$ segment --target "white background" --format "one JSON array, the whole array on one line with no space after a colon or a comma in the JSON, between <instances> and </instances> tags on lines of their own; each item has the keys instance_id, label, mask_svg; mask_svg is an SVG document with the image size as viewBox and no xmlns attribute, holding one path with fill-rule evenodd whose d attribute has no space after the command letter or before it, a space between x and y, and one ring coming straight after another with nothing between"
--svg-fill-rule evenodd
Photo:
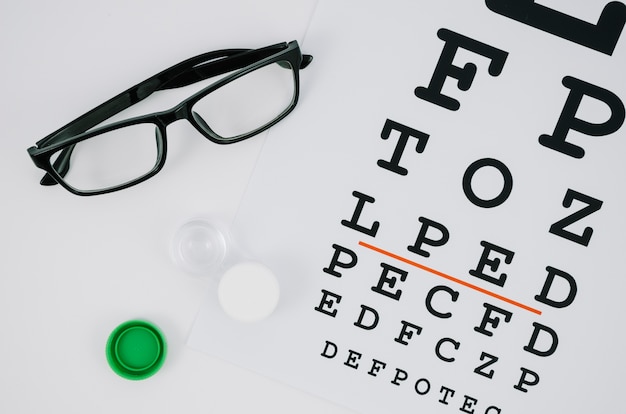
<instances>
[{"instance_id":1,"label":"white background","mask_svg":"<svg viewBox=\"0 0 626 414\"><path fill-rule=\"evenodd\" d=\"M190 349L184 343L210 280L188 276L174 266L168 256L168 243L178 225L197 214L233 218L265 136L235 145L221 147L209 142L183 121L168 128L170 149L166 166L160 174L137 187L106 196L79 198L58 187L40 187L41 172L31 162L25 150L44 136L125 89L171 65L195 55L220 48L257 47L295 39L301 42L316 0L151 1L4 1L0 7L0 93L1 105L0 172L3 193L0 210L0 413L61 412L65 413L130 412L171 413L207 413L344 412L326 402ZM153 378L138 382L124 380L111 372L103 351L109 333L120 323L131 318L146 318L158 324L167 337L170 349L165 365ZM172 106L156 98L160 110Z\"/></svg>"},{"instance_id":2,"label":"white background","mask_svg":"<svg viewBox=\"0 0 626 414\"><path fill-rule=\"evenodd\" d=\"M0 206L0 412L19 413L48 412L257 413L344 413L338 407L196 351L185 345L196 314L212 288L210 279L189 277L173 265L168 255L168 244L176 228L187 219L198 215L223 217L227 222L233 219L266 136L223 148L208 141L183 121L170 126L168 161L160 174L137 187L105 196L80 198L58 187L39 187L42 174L31 162L25 149L72 119L149 76L181 60L213 49L260 46L303 38L316 1L273 0L88 2L76 1L22 1L0 6L0 97L4 102L0 111L3 197ZM612 59L486 11L483 0L473 0L462 7L477 9L489 24L478 24L461 13L446 14L446 24L462 33L507 46L510 56L506 66L519 72L505 72L500 79L523 91L525 82L541 90L556 90L535 114L536 124L510 114L499 121L516 127L515 137L533 135L532 150L542 154L537 165L545 175L552 174L541 194L546 203L534 208L546 220L563 217L562 196L568 185L592 194L607 194L593 245L611 247L594 251L603 266L580 280L582 294L565 331L569 336L551 371L566 372L576 360L587 378L570 377L570 389L553 382L545 396L557 409L562 401L591 413L597 400L608 406L618 399L619 380L614 380L605 397L584 395L585 388L625 364L619 355L624 339L620 333L622 309L620 286L624 283L614 258L624 249L623 191L605 192L606 187L621 188L622 166L623 130L608 139L595 141L584 162L578 163L539 147L534 136L551 132L567 93L559 81L567 73L607 86L624 99L623 82L614 81L623 72L604 62L624 61L624 39ZM438 110L411 95L417 77L426 85L443 45L429 27L420 47L428 50L415 67L387 65L381 58L364 72L370 53L394 59L394 51L383 35L387 32L411 33L426 29L411 25L411 16L401 16L407 24L399 27L394 19L381 20L365 39L347 27L360 14L345 6L345 14L332 20L327 33L322 25L310 43L320 65L302 73L302 100L295 112L273 130L274 137L285 139L319 117L301 109L311 108L315 80L326 80L324 90L332 90L334 85L370 85L352 74L369 72L389 76L398 72L397 83L406 82L405 89L354 88L360 95L342 94L346 100L362 97L364 106L373 96L388 97L405 90L407 100L427 111ZM169 355L161 372L146 381L133 382L117 377L106 364L104 348L108 335L119 323L132 318L147 318L161 327L169 342ZM395 109L384 100L376 100L369 118L358 113L362 131L378 140L382 116L421 117L414 127L425 129L435 137L451 137L447 128L455 128L406 105ZM591 269L593 264L574 249L552 250L550 243L560 242L541 228L544 244L535 245L540 260L524 262L528 266L567 264L571 257ZM338 229L338 220L353 207L354 180L332 191L343 198L341 207L323 203L317 219ZM593 22L601 9L586 1L547 0L541 3ZM476 85L466 94L450 89L463 98L464 108L474 108L482 92L507 95L493 84L481 65ZM325 56L340 56L343 51L335 40L339 35L359 58L331 68L346 78L342 79L322 70ZM538 180L523 159L507 160L516 173L516 185ZM277 183L267 193L259 186L252 195L271 207L288 188ZM214 331L203 330L204 338L215 334L220 347L230 348L229 325ZM298 248L287 240L274 240L266 253L278 255ZM339 401L352 383L346 382L330 392ZM296 156L288 160L298 168L315 162L308 153L301 164ZM578 349L593 349L601 361L577 355ZM153 109L166 109L176 102L158 98ZM473 118L467 113L446 118L462 123ZM324 378L300 378L310 389ZM331 250L319 251L316 255L325 265ZM502 124L492 124L490 134L496 140ZM255 354L233 354L230 359L244 361ZM258 228L271 232L273 223L268 220ZM525 239L511 233L511 242L524 243ZM530 198L511 207L532 206ZM596 177L612 178L596 187ZM454 172L462 172L466 164L456 163ZM532 83L535 73L540 73L542 83ZM275 169L266 179L285 174ZM582 344L576 341L584 333L589 340ZM326 128L318 123L309 133ZM458 154L474 159L482 154ZM419 18L428 19L425 6ZM537 52L529 45L545 45ZM508 147L496 156L512 153ZM339 160L341 151L329 156ZM597 166L596 174L585 174Z\"/></svg>"}]
</instances>

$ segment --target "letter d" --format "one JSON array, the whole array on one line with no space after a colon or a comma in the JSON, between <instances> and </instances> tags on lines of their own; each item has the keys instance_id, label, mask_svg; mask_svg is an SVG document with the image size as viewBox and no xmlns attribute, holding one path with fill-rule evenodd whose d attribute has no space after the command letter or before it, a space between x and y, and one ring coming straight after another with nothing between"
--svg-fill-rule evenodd
<instances>
[{"instance_id":1,"label":"letter d","mask_svg":"<svg viewBox=\"0 0 626 414\"><path fill-rule=\"evenodd\" d=\"M523 348L526 351L539 356L546 357L552 355L556 351L558 344L558 336L554 330L546 326L536 322L533 322L534 330L530 340L529 344ZM547 350L540 350L536 348L537 340L538 342L539 335L542 331L546 333L551 338L551 343Z\"/></svg>"},{"instance_id":2,"label":"letter d","mask_svg":"<svg viewBox=\"0 0 626 414\"><path fill-rule=\"evenodd\" d=\"M371 330L375 328L378 324L379 318L378 312L374 309L365 305L361 305L361 311L358 320L353 324L356 326L366 330ZM367 325L363 323L365 318L366 312L371 314L372 317L370 322Z\"/></svg>"},{"instance_id":3,"label":"letter d","mask_svg":"<svg viewBox=\"0 0 626 414\"><path fill-rule=\"evenodd\" d=\"M572 304L577 293L577 285L574 278L570 274L550 266L547 266L548 275L545 282L542 290L540 294L535 296L535 300L556 308L563 308ZM556 276L559 276L562 280L566 282L569 287L568 293L565 299L559 300L555 300L548 297Z\"/></svg>"},{"instance_id":4,"label":"letter d","mask_svg":"<svg viewBox=\"0 0 626 414\"><path fill-rule=\"evenodd\" d=\"M337 353L337 347L334 343L329 341L325 341L325 346L323 351L320 355L326 358L331 359L335 357Z\"/></svg>"}]
</instances>

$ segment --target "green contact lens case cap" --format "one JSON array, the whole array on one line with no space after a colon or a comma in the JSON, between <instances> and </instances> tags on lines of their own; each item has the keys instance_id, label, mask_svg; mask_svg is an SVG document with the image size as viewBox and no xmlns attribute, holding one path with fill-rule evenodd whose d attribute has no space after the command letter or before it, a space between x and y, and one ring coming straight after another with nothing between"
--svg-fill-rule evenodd
<instances>
[{"instance_id":1,"label":"green contact lens case cap","mask_svg":"<svg viewBox=\"0 0 626 414\"><path fill-rule=\"evenodd\" d=\"M167 352L167 346L165 338L159 329L149 322L141 320L130 320L116 327L110 335L106 345L106 358L113 371L123 378L134 380L142 380L155 374L161 367L165 360Z\"/></svg>"}]
</instances>

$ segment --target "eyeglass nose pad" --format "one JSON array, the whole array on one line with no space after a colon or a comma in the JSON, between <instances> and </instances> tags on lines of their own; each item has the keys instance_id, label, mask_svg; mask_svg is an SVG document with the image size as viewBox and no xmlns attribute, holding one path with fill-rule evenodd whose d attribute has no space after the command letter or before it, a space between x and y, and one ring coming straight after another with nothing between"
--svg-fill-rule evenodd
<instances>
[{"instance_id":1,"label":"eyeglass nose pad","mask_svg":"<svg viewBox=\"0 0 626 414\"><path fill-rule=\"evenodd\" d=\"M197 113L193 111L191 111L192 116L195 121L196 121L203 131L204 132L209 132L213 134L215 134L215 133L202 117Z\"/></svg>"}]
</instances>

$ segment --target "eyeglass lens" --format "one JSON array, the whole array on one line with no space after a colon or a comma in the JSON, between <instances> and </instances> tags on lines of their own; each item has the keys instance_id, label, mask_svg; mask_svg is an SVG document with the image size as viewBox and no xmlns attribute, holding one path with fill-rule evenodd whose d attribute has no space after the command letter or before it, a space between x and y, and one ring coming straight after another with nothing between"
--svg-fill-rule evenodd
<instances>
[{"instance_id":1,"label":"eyeglass lens","mask_svg":"<svg viewBox=\"0 0 626 414\"><path fill-rule=\"evenodd\" d=\"M141 177L150 172L156 164L158 156L158 150L156 136L156 125L149 123L131 125L101 134L85 140L78 143L67 149L72 151L69 159L70 167L64 177L64 181L72 187L80 191L88 191L101 190L121 185ZM51 157L51 164L62 153L61 149Z\"/></svg>"},{"instance_id":2,"label":"eyeglass lens","mask_svg":"<svg viewBox=\"0 0 626 414\"><path fill-rule=\"evenodd\" d=\"M217 135L226 141L238 136L252 132L263 127L276 119L291 106L295 92L295 82L293 70L289 62L280 62L267 65L234 80L207 95L192 106L192 113L197 122L204 128L209 128Z\"/></svg>"}]
</instances>

